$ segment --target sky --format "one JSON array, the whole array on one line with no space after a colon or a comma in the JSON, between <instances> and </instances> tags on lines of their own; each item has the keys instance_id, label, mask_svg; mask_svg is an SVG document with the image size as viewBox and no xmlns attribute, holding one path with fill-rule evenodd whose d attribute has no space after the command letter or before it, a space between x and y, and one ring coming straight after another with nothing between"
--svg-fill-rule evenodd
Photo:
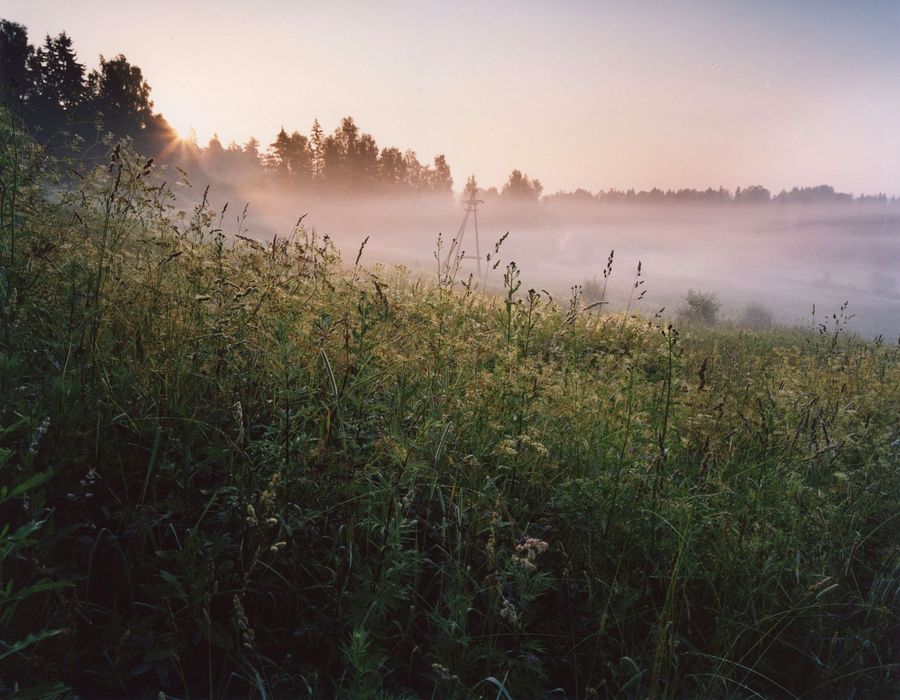
<instances>
[{"instance_id":1,"label":"sky","mask_svg":"<svg viewBox=\"0 0 900 700\"><path fill-rule=\"evenodd\" d=\"M142 69L157 109L185 136L192 127L203 144L216 132L225 143L255 137L268 145L281 127L306 132L316 117L329 132L348 114L381 145L415 149L422 162L444 152L459 188L472 173L485 185L501 185L514 167L542 180L547 193L563 189L730 187L761 184L773 190L828 183L843 191L900 194L900 1L719 2L476 2L328 2L220 0L216 2L105 2L97 0L2 0L0 16L26 25L33 43L64 30L72 36L81 61L91 68L104 56L123 54Z\"/></svg>"}]
</instances>

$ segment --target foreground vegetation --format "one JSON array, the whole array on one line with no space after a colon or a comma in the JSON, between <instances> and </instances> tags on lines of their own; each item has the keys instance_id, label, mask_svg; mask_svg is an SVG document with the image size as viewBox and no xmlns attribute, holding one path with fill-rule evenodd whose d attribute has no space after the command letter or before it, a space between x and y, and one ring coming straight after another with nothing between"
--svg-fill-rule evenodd
<instances>
[{"instance_id":1,"label":"foreground vegetation","mask_svg":"<svg viewBox=\"0 0 900 700\"><path fill-rule=\"evenodd\" d=\"M437 266L432 280L340 262L328 240L303 231L263 244L222 230L234 217L201 204L191 215L176 214L151 165L117 146L105 168L62 170L7 124L4 131L0 361L0 676L4 693L28 696L228 698L233 697L587 698L592 697L888 697L898 692L900 525L900 358L896 347L849 337L838 324L817 333L668 326L663 320L591 314L576 293L563 305L518 287L516 266L505 266L505 296L489 296Z\"/></svg>"}]
</instances>

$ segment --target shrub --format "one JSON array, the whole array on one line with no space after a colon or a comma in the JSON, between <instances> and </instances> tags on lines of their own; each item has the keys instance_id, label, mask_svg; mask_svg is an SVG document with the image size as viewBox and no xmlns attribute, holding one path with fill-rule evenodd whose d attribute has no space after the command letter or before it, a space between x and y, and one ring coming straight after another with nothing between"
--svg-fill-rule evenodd
<instances>
[{"instance_id":1,"label":"shrub","mask_svg":"<svg viewBox=\"0 0 900 700\"><path fill-rule=\"evenodd\" d=\"M605 285L595 277L590 279L585 279L582 287L583 299L586 304L595 304L599 302L606 303L605 294Z\"/></svg>"},{"instance_id":2,"label":"shrub","mask_svg":"<svg viewBox=\"0 0 900 700\"><path fill-rule=\"evenodd\" d=\"M711 292L696 291L691 288L687 294L682 305L678 311L679 318L686 321L709 325L714 325L718 320L718 314L721 305L716 295Z\"/></svg>"},{"instance_id":3,"label":"shrub","mask_svg":"<svg viewBox=\"0 0 900 700\"><path fill-rule=\"evenodd\" d=\"M773 328L774 322L773 315L769 309L762 305L757 303L752 303L745 307L737 324L742 327L753 330L761 330Z\"/></svg>"}]
</instances>

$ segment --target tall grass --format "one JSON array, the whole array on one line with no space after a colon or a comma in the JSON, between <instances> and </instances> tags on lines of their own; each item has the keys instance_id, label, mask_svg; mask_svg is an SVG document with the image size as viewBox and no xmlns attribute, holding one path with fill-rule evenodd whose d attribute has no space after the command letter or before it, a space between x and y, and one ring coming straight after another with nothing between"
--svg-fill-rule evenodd
<instances>
[{"instance_id":1,"label":"tall grass","mask_svg":"<svg viewBox=\"0 0 900 700\"><path fill-rule=\"evenodd\" d=\"M887 697L898 690L899 349L841 334L670 327L661 320L584 313L578 296L562 307L533 290L521 293L516 265L507 263L504 296L485 295L444 268L427 281L377 267L343 266L328 238L302 228L265 243L246 236L239 219L202 203L187 214L174 211L166 176L122 146L113 147L106 167L64 169L44 157L6 118L3 127L0 413L0 515L0 674L5 694L93 697L512 697Z\"/></svg>"}]
</instances>

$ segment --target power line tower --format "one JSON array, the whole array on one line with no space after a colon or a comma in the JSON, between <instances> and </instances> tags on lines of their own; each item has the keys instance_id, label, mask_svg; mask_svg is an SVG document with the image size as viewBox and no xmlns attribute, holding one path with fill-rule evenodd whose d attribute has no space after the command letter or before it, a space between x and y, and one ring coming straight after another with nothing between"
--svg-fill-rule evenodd
<instances>
[{"instance_id":1,"label":"power line tower","mask_svg":"<svg viewBox=\"0 0 900 700\"><path fill-rule=\"evenodd\" d=\"M475 177L471 176L467 183L466 189L469 193L468 199L464 201L465 207L465 215L454 241L449 250L444 264L448 268L453 254L458 249L461 254L461 259L475 259L477 263L477 269L478 277L481 278L481 266L480 243L477 215L479 205L485 202L477 198L477 186ZM474 227L476 255L466 255L461 246L465 235L470 214L472 215Z\"/></svg>"}]
</instances>

